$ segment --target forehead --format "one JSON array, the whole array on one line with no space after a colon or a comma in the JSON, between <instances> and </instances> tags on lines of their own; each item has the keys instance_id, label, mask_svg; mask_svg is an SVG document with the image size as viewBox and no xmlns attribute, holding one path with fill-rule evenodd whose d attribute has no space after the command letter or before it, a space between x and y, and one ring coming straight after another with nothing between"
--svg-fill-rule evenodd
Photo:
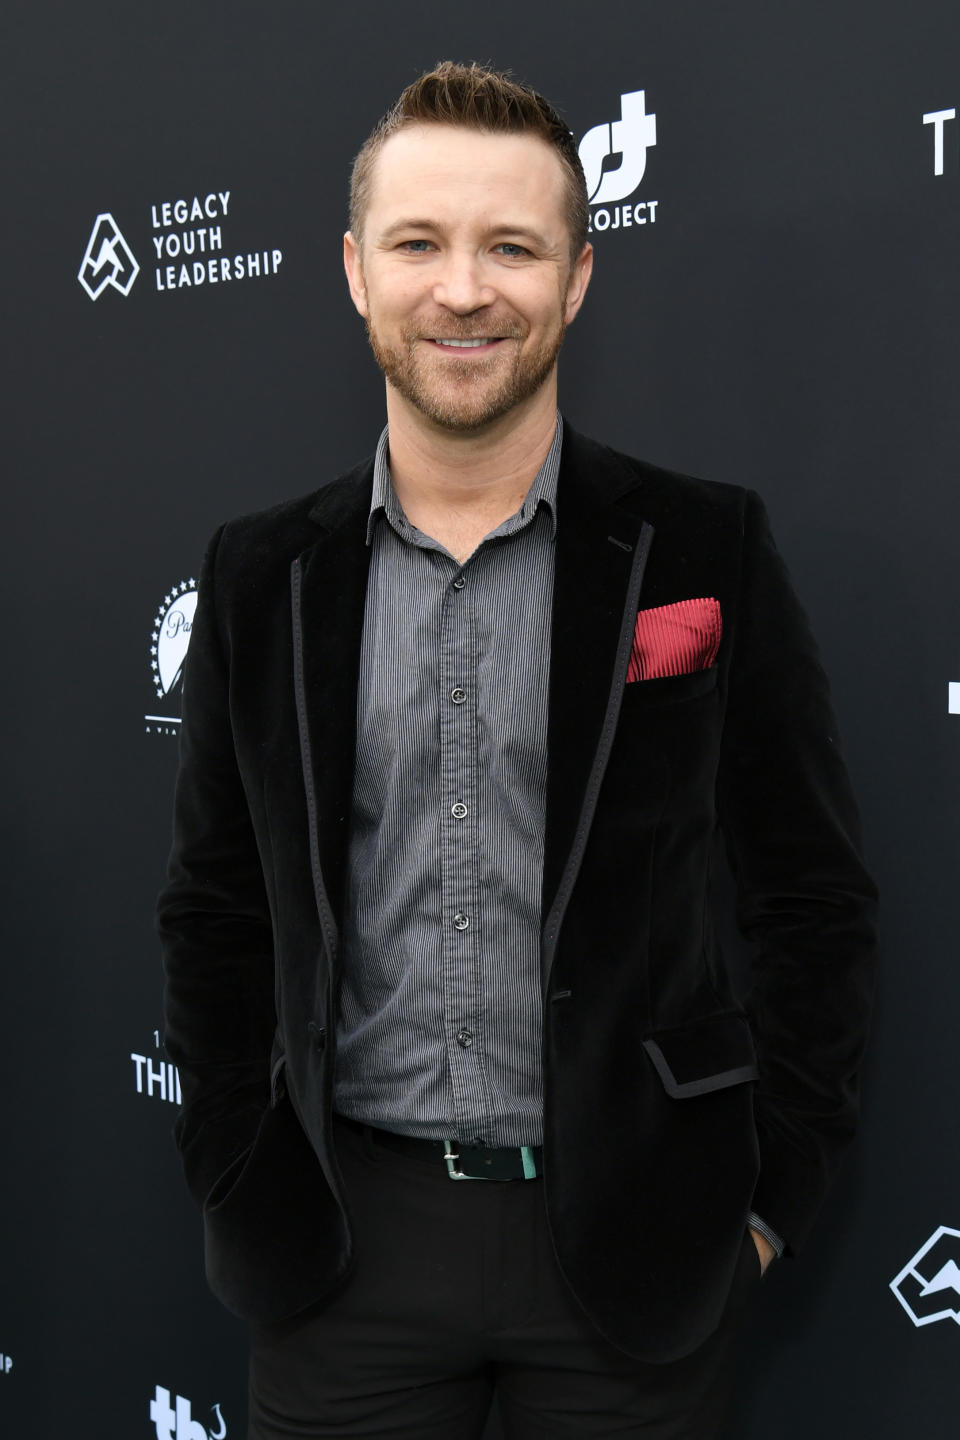
<instances>
[{"instance_id":1,"label":"forehead","mask_svg":"<svg viewBox=\"0 0 960 1440\"><path fill-rule=\"evenodd\" d=\"M377 225L390 223L390 212L417 202L417 210L428 204L438 215L463 214L465 210L491 212L502 209L536 210L562 224L565 219L564 166L551 144L534 134L494 133L445 124L415 124L398 131L384 143L374 165L369 205L370 217Z\"/></svg>"}]
</instances>

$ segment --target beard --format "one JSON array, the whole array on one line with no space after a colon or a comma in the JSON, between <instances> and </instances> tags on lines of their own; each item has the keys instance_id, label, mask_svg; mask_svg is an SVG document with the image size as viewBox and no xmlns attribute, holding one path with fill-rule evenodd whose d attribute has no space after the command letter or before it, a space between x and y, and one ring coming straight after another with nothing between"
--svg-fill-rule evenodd
<instances>
[{"instance_id":1,"label":"beard","mask_svg":"<svg viewBox=\"0 0 960 1440\"><path fill-rule=\"evenodd\" d=\"M442 325L431 331L422 329L402 331L400 346L391 346L383 341L371 319L366 321L368 338L376 360L389 383L413 406L442 429L464 432L478 430L503 416L537 392L554 368L566 329L561 319L555 331L547 335L535 351L523 354L523 340L530 329L515 322L487 332L501 339L501 344L514 344L512 364L505 364L500 349L492 355L468 362L448 361L439 353L427 354L418 342L427 338L460 339L479 338L476 322L463 321L458 334L453 327L453 317L447 317Z\"/></svg>"}]
</instances>

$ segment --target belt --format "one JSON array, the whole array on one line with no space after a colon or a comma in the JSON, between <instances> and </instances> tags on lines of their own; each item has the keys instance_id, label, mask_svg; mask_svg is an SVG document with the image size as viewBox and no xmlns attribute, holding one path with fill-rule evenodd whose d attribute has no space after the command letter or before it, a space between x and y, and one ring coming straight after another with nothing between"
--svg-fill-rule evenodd
<instances>
[{"instance_id":1,"label":"belt","mask_svg":"<svg viewBox=\"0 0 960 1440\"><path fill-rule=\"evenodd\" d=\"M430 1164L445 1163L447 1175L453 1180L533 1180L543 1174L543 1146L509 1148L463 1145L456 1141L423 1139L403 1135L366 1124L337 1114L336 1122L369 1139L379 1146Z\"/></svg>"}]
</instances>

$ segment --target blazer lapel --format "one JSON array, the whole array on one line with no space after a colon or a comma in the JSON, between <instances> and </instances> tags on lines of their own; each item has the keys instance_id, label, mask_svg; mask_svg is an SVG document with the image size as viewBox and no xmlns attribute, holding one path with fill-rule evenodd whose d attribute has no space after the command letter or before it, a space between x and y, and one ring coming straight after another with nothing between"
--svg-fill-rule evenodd
<instances>
[{"instance_id":1,"label":"blazer lapel","mask_svg":"<svg viewBox=\"0 0 960 1440\"><path fill-rule=\"evenodd\" d=\"M551 655L547 798L543 894L545 975L549 970L560 925L578 871L619 712L646 560L653 535L652 527L630 509L617 504L619 498L641 486L639 477L603 448L566 428L558 487L558 514Z\"/></svg>"},{"instance_id":2,"label":"blazer lapel","mask_svg":"<svg viewBox=\"0 0 960 1440\"><path fill-rule=\"evenodd\" d=\"M311 516L327 533L294 560L291 569L296 700L302 764L310 821L312 864L318 910L332 958L337 953L354 769L357 689L369 558L366 536L372 485L372 462L322 490Z\"/></svg>"}]
</instances>

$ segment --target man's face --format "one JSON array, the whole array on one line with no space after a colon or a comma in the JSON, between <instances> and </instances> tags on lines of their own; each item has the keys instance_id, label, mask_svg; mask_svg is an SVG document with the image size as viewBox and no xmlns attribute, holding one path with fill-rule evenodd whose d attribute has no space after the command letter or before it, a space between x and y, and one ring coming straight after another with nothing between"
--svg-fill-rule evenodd
<instances>
[{"instance_id":1,"label":"man's face","mask_svg":"<svg viewBox=\"0 0 960 1440\"><path fill-rule=\"evenodd\" d=\"M553 373L565 328L577 313L589 279L592 257L589 245L571 268L562 164L549 145L534 135L488 134L445 124L412 125L388 139L377 158L362 237L345 236L345 263L353 301L367 323L372 348L389 384L424 416L445 430L478 430L536 394Z\"/></svg>"}]
</instances>

